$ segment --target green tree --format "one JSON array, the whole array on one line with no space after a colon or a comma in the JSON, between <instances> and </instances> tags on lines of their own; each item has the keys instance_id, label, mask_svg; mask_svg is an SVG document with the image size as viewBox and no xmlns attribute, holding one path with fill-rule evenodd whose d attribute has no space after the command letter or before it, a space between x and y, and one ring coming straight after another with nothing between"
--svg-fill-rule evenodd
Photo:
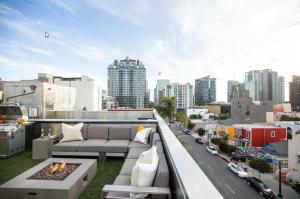
<instances>
[{"instance_id":1,"label":"green tree","mask_svg":"<svg viewBox=\"0 0 300 199\"><path fill-rule=\"evenodd\" d=\"M160 110L156 110L164 117L167 117L170 125L171 126L172 121L173 121L176 110L176 102L175 97L163 97L162 99L159 107L156 107Z\"/></svg>"},{"instance_id":2,"label":"green tree","mask_svg":"<svg viewBox=\"0 0 300 199\"><path fill-rule=\"evenodd\" d=\"M259 158L255 158L257 157L253 158L252 158L249 163L249 166L252 168L257 170L262 173L267 173L271 172L271 167L268 162Z\"/></svg>"},{"instance_id":3,"label":"green tree","mask_svg":"<svg viewBox=\"0 0 300 199\"><path fill-rule=\"evenodd\" d=\"M181 112L177 112L176 115L177 120L182 123L185 128L187 128L188 127L189 119L185 114Z\"/></svg>"},{"instance_id":4,"label":"green tree","mask_svg":"<svg viewBox=\"0 0 300 199\"><path fill-rule=\"evenodd\" d=\"M195 126L195 124L190 121L192 120L188 119L188 123L187 128L189 129L193 129Z\"/></svg>"},{"instance_id":5,"label":"green tree","mask_svg":"<svg viewBox=\"0 0 300 199\"><path fill-rule=\"evenodd\" d=\"M205 130L203 128L199 128L197 131L198 135L200 136L204 136L205 134Z\"/></svg>"}]
</instances>

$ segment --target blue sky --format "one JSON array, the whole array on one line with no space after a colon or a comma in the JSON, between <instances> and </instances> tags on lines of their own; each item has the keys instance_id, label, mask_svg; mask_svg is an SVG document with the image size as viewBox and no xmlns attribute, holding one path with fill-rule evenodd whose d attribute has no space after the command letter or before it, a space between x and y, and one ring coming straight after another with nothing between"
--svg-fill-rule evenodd
<instances>
[{"instance_id":1,"label":"blue sky","mask_svg":"<svg viewBox=\"0 0 300 199\"><path fill-rule=\"evenodd\" d=\"M202 77L209 74L217 78L217 100L226 100L226 81L232 78L243 82L244 72L254 69L270 68L278 72L286 78L286 97L288 101L288 83L293 75L300 75L300 0L244 0L240 1L232 0L166 0L162 1L156 0L89 0L85 1L65 0L47 0L43 1L33 0L0 0L0 77L5 80L15 80L36 78L38 72L48 72L56 75L73 76L87 75L96 79L102 88L106 90L107 72L107 67L115 59L122 59L128 56L135 59L140 59L146 66L149 85L152 92L157 78L164 78L183 83L190 82L194 85L194 79ZM46 39L44 35L46 30L51 36ZM161 71L161 77L156 75Z\"/></svg>"}]
</instances>

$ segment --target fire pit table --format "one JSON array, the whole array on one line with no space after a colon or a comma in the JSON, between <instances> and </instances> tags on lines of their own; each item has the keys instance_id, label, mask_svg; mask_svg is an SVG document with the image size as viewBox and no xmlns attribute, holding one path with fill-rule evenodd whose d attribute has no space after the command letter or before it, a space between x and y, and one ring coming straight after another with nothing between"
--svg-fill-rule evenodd
<instances>
[{"instance_id":1,"label":"fire pit table","mask_svg":"<svg viewBox=\"0 0 300 199\"><path fill-rule=\"evenodd\" d=\"M45 199L52 198L69 199L78 198L96 174L97 170L97 161L92 159L80 159L58 158L50 158L19 175L5 183L0 186L0 197L4 199L23 198L29 199L34 198L34 199L41 198Z\"/></svg>"}]
</instances>

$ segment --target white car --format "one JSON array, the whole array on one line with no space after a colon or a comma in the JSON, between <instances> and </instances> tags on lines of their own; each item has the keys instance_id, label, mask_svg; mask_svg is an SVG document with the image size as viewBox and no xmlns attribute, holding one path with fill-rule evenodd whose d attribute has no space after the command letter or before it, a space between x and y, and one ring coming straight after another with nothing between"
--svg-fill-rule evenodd
<instances>
[{"instance_id":1,"label":"white car","mask_svg":"<svg viewBox=\"0 0 300 199\"><path fill-rule=\"evenodd\" d=\"M207 146L206 148L208 152L209 152L214 155L218 154L217 150L212 146Z\"/></svg>"},{"instance_id":2,"label":"white car","mask_svg":"<svg viewBox=\"0 0 300 199\"><path fill-rule=\"evenodd\" d=\"M242 178L244 178L248 177L247 171L246 173L243 168L236 164L231 162L231 163L228 164L228 168L234 173L238 176Z\"/></svg>"}]
</instances>

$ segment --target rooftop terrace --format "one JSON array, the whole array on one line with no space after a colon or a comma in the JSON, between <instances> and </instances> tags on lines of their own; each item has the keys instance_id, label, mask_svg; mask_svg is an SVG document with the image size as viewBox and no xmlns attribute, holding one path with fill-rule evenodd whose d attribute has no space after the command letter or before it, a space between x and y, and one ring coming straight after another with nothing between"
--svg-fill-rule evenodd
<instances>
[{"instance_id":1,"label":"rooftop terrace","mask_svg":"<svg viewBox=\"0 0 300 199\"><path fill-rule=\"evenodd\" d=\"M83 122L86 124L109 125L127 126L134 124L153 124L157 125L157 130L160 135L170 174L170 181L169 181L172 198L193 198L198 199L200 195L206 198L223 198L218 191L189 154L181 144L160 115L155 111L132 111L128 112L124 111L104 112L77 113L79 112L54 113L52 118L57 119L40 119L30 120L30 124L26 129L26 151L8 159L0 160L0 184L19 174L42 161L31 159L31 146L32 140L40 136L41 128L46 129L52 128L54 133L58 133L57 126L63 123L74 123ZM81 195L80 198L99 198L101 193L102 187L106 184L112 184L117 176L125 160L119 157L109 157L104 161L98 162L96 176Z\"/></svg>"}]
</instances>

